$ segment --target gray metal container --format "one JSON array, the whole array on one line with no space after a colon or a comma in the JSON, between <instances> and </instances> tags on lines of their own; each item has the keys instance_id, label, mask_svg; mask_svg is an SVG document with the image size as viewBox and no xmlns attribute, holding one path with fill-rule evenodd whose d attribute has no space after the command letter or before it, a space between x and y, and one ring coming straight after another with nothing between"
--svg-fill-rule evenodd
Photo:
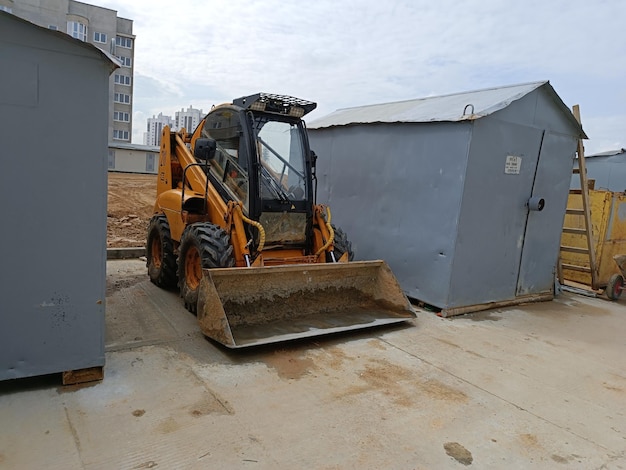
<instances>
[{"instance_id":1,"label":"gray metal container","mask_svg":"<svg viewBox=\"0 0 626 470\"><path fill-rule=\"evenodd\" d=\"M442 309L444 315L458 314L491 306L553 297L554 275L577 140L587 136L547 81L444 96L339 110L309 124L311 146L318 155L319 201L330 204L334 223L343 227L352 241L358 259L384 259L389 264L407 295Z\"/></svg>"},{"instance_id":2,"label":"gray metal container","mask_svg":"<svg viewBox=\"0 0 626 470\"><path fill-rule=\"evenodd\" d=\"M116 66L101 50L62 33L41 28L7 13L0 12L0 65L4 71L0 93L2 168L0 172L0 200L2 204L3 221L0 239L0 380L24 377L96 367L104 365L104 328L106 248L107 158L107 135L109 75Z\"/></svg>"},{"instance_id":3,"label":"gray metal container","mask_svg":"<svg viewBox=\"0 0 626 470\"><path fill-rule=\"evenodd\" d=\"M594 189L616 192L626 192L626 149L616 149L618 150L609 151L587 156L585 158L587 173L587 178L594 181ZM571 189L580 189L580 175L574 174L571 180ZM576 160L574 167L578 166Z\"/></svg>"}]
</instances>

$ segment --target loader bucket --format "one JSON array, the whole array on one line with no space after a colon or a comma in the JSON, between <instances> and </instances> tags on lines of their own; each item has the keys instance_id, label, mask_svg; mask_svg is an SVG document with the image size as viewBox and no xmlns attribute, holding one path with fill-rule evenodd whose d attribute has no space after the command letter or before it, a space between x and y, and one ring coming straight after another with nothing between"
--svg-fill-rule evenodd
<instances>
[{"instance_id":1,"label":"loader bucket","mask_svg":"<svg viewBox=\"0 0 626 470\"><path fill-rule=\"evenodd\" d=\"M240 348L395 323L415 318L415 313L387 264L382 261L364 261L362 262L308 264L244 268L204 269L199 293L198 308L198 321L203 334L230 348Z\"/></svg>"}]
</instances>

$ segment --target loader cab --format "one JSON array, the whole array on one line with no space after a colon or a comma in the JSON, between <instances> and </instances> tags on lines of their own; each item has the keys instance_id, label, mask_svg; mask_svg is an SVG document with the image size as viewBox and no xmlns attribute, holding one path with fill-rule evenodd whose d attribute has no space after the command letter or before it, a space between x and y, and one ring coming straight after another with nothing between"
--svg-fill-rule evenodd
<instances>
[{"instance_id":1,"label":"loader cab","mask_svg":"<svg viewBox=\"0 0 626 470\"><path fill-rule=\"evenodd\" d=\"M216 149L210 176L225 200L235 199L241 201L248 216L260 222L266 229L266 244L283 247L287 245L302 246L311 243L307 238L307 227L312 217L314 195L312 185L312 157L302 116L317 107L314 103L287 96L261 93L233 100L233 104L216 107L206 116L202 136L216 140Z\"/></svg>"}]
</instances>

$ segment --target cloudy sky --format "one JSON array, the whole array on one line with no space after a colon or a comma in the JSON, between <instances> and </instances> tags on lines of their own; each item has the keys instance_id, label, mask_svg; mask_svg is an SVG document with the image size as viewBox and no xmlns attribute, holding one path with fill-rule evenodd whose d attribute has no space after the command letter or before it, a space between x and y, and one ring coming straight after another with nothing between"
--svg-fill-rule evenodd
<instances>
[{"instance_id":1,"label":"cloudy sky","mask_svg":"<svg viewBox=\"0 0 626 470\"><path fill-rule=\"evenodd\" d=\"M93 4L116 10L121 17L132 19L135 36L134 143L142 143L147 118L162 112L173 117L175 111L192 106L207 112L211 106L260 91L291 95L317 102L319 107L306 118L310 121L340 108L410 99L548 79L567 106L580 105L584 129L591 139L585 143L586 154L626 147L626 38L624 31L626 0L407 0L403 1L343 0L153 0L149 1L93 0Z\"/></svg>"}]
</instances>

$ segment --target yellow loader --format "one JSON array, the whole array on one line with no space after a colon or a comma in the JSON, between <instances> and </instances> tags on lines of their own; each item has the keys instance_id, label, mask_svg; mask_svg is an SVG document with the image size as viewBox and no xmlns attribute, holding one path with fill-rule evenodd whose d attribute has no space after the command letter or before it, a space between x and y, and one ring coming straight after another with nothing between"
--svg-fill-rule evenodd
<instances>
[{"instance_id":1,"label":"yellow loader","mask_svg":"<svg viewBox=\"0 0 626 470\"><path fill-rule=\"evenodd\" d=\"M150 281L163 288L178 289L187 309L196 314L202 333L232 349L406 321L415 317L415 313L388 266L382 261L353 261L352 246L344 232L331 223L330 208L316 203L315 153L310 150L303 116L315 108L316 103L288 96L258 93L213 108L192 133L162 129L156 200L147 235L147 264Z\"/></svg>"}]
</instances>

